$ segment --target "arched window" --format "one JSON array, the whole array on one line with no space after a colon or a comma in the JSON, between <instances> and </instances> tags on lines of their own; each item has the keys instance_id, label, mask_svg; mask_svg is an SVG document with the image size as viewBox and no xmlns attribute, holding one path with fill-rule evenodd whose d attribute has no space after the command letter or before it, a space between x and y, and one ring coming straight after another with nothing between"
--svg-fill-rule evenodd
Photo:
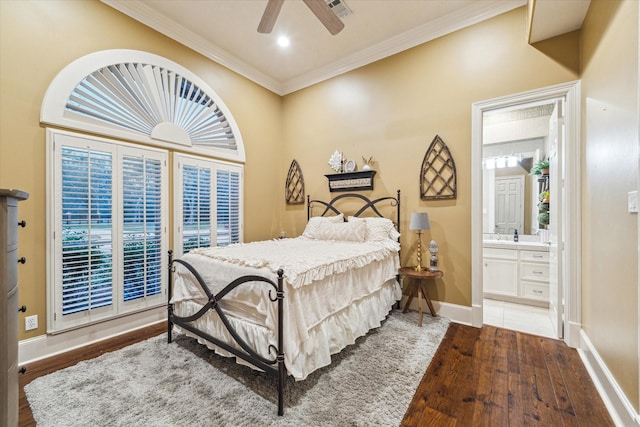
<instances>
[{"instance_id":1,"label":"arched window","mask_svg":"<svg viewBox=\"0 0 640 427\"><path fill-rule=\"evenodd\" d=\"M166 299L166 255L169 243L169 230L173 230L178 253L184 253L192 247L242 242L242 185L244 150L239 130L228 109L207 84L182 66L150 53L128 50L109 50L88 55L71 63L56 76L48 89L42 104L41 121L47 128L48 192L47 196L48 292L48 331L57 332L165 305ZM174 149L183 153L172 153L176 167L173 181L169 181L168 159ZM169 191L174 193L174 227L169 224Z\"/></svg>"},{"instance_id":2,"label":"arched window","mask_svg":"<svg viewBox=\"0 0 640 427\"><path fill-rule=\"evenodd\" d=\"M239 130L232 116L223 102L207 84L184 67L165 58L145 52L130 50L110 50L93 53L78 59L63 69L52 82L45 96L41 112L41 123L150 144L168 148L179 148L184 151L240 162L245 162L244 148Z\"/></svg>"}]
</instances>

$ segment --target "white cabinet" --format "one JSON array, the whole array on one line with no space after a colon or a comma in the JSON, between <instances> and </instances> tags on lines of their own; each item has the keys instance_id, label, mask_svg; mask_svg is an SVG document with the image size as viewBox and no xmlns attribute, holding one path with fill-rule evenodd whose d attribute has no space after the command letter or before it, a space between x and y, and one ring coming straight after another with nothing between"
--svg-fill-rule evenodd
<instances>
[{"instance_id":1,"label":"white cabinet","mask_svg":"<svg viewBox=\"0 0 640 427\"><path fill-rule=\"evenodd\" d=\"M497 245L485 245L483 249L483 284L485 296L496 299L514 302L544 306L548 305L549 297L549 256L548 247L542 246L520 245L516 243L505 242Z\"/></svg>"},{"instance_id":2,"label":"white cabinet","mask_svg":"<svg viewBox=\"0 0 640 427\"><path fill-rule=\"evenodd\" d=\"M483 275L484 291L488 293L504 295L517 296L518 290L517 284L518 278L517 249L485 248L483 252Z\"/></svg>"},{"instance_id":3,"label":"white cabinet","mask_svg":"<svg viewBox=\"0 0 640 427\"><path fill-rule=\"evenodd\" d=\"M520 270L519 277L520 297L541 301L548 303L549 297L549 252L525 250L519 250L519 264Z\"/></svg>"}]
</instances>

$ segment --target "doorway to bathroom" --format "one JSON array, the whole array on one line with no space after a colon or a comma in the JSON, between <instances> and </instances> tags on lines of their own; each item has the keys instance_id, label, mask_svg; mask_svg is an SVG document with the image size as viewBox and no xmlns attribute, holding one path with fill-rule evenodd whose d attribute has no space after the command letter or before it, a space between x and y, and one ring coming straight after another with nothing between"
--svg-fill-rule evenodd
<instances>
[{"instance_id":1,"label":"doorway to bathroom","mask_svg":"<svg viewBox=\"0 0 640 427\"><path fill-rule=\"evenodd\" d=\"M579 325L579 208L579 81L563 84L472 104L472 282L473 324L478 327L485 323L526 332L563 339L570 345L577 346Z\"/></svg>"}]
</instances>

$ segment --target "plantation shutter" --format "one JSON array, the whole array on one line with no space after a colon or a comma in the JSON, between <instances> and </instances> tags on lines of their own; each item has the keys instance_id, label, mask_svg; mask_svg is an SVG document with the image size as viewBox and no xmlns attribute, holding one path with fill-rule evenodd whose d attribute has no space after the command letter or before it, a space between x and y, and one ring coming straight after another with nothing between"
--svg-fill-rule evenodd
<instances>
[{"instance_id":1,"label":"plantation shutter","mask_svg":"<svg viewBox=\"0 0 640 427\"><path fill-rule=\"evenodd\" d=\"M185 154L175 154L173 163L175 180L174 205L175 218L174 237L175 256L180 256L198 247L224 246L242 241L242 178L243 166Z\"/></svg>"},{"instance_id":2,"label":"plantation shutter","mask_svg":"<svg viewBox=\"0 0 640 427\"><path fill-rule=\"evenodd\" d=\"M241 175L239 170L235 170L231 168L223 168L216 170L216 197L217 219L217 246L226 246L230 244L240 242L241 228L240 224L241 212L240 206L241 186Z\"/></svg>"},{"instance_id":3,"label":"plantation shutter","mask_svg":"<svg viewBox=\"0 0 640 427\"><path fill-rule=\"evenodd\" d=\"M183 189L182 208L183 216L182 225L183 247L183 253L187 253L194 248L211 246L211 220L212 214L211 205L211 181L212 170L210 167L194 166L185 165L183 168Z\"/></svg>"},{"instance_id":4,"label":"plantation shutter","mask_svg":"<svg viewBox=\"0 0 640 427\"><path fill-rule=\"evenodd\" d=\"M61 245L62 261L61 309L63 316L111 305L113 301L113 245L112 222L112 186L113 158L111 153L97 150L63 145L61 149L61 191L59 195L62 200L62 241Z\"/></svg>"},{"instance_id":5,"label":"plantation shutter","mask_svg":"<svg viewBox=\"0 0 640 427\"><path fill-rule=\"evenodd\" d=\"M161 290L161 269L162 209L161 162L157 159L150 159L143 156L124 155L122 159L123 213L123 280L124 284L123 293L123 301L138 300L145 297L159 294Z\"/></svg>"},{"instance_id":6,"label":"plantation shutter","mask_svg":"<svg viewBox=\"0 0 640 427\"><path fill-rule=\"evenodd\" d=\"M49 212L52 228L51 251L53 263L48 280L48 331L55 332L113 318L121 315L165 304L165 262L168 243L167 238L168 176L166 151L152 148L141 148L113 141L66 133L55 133L48 161L51 167L51 199L55 208Z\"/></svg>"}]
</instances>

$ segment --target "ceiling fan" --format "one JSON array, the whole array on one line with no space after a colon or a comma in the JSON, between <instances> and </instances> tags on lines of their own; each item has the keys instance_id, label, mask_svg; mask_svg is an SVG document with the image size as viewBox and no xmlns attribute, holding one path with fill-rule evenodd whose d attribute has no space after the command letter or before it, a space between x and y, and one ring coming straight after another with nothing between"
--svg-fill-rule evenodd
<instances>
[{"instance_id":1,"label":"ceiling fan","mask_svg":"<svg viewBox=\"0 0 640 427\"><path fill-rule=\"evenodd\" d=\"M344 28L344 24L333 12L330 7L326 4L324 0L303 0L306 5L327 29L332 35L336 35ZM276 20L285 0L268 0L268 2L258 27L257 31L260 33L270 33L274 26Z\"/></svg>"}]
</instances>

